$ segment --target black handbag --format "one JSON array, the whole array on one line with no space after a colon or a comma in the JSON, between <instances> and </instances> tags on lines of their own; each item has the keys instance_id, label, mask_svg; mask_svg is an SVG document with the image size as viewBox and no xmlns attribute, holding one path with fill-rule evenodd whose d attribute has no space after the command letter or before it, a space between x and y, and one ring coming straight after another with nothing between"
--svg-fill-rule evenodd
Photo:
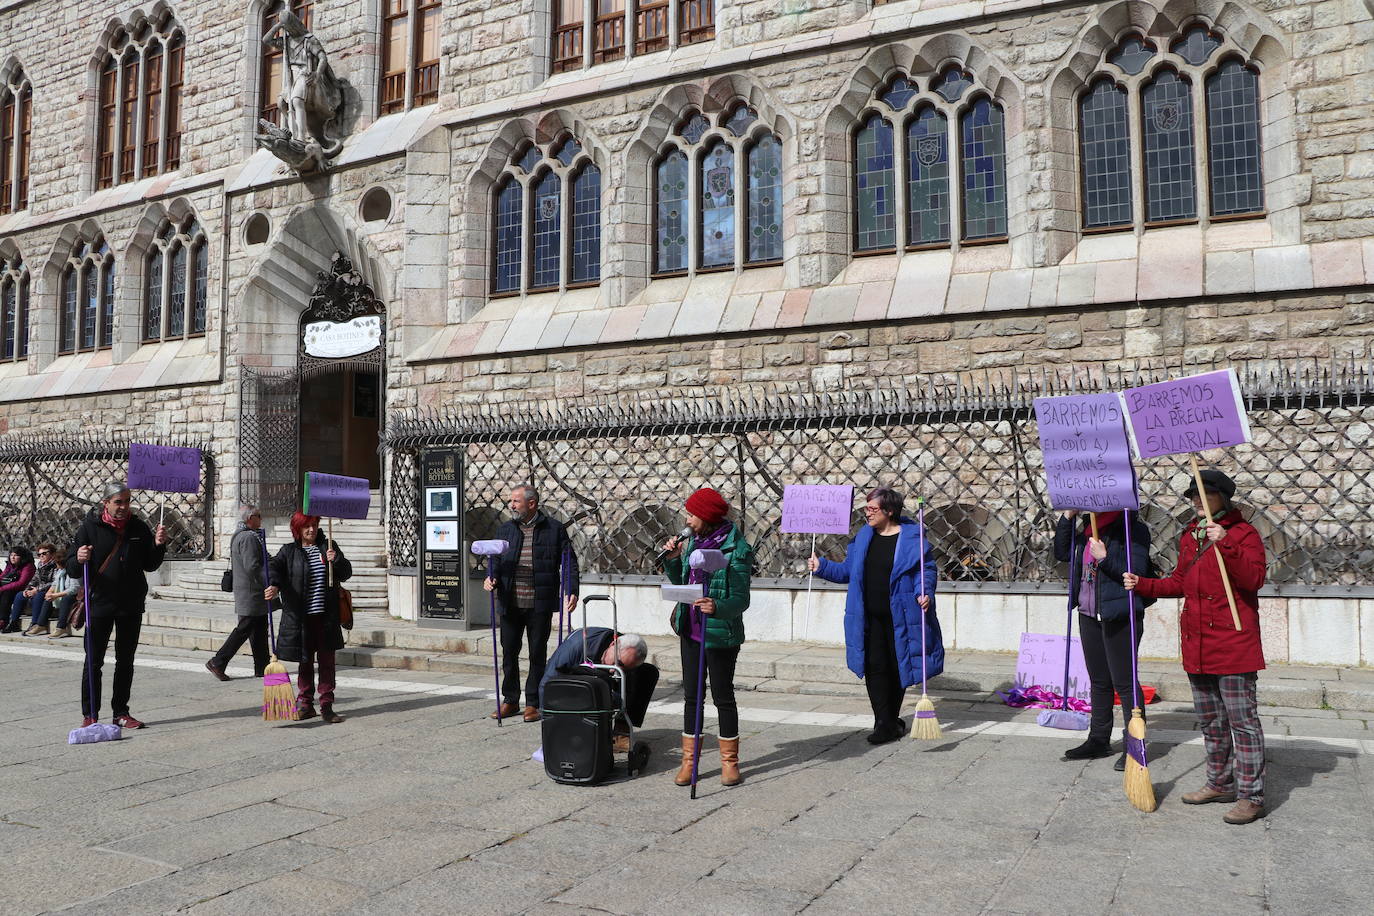
<instances>
[{"instance_id":1,"label":"black handbag","mask_svg":"<svg viewBox=\"0 0 1374 916\"><path fill-rule=\"evenodd\" d=\"M234 591L233 580L233 572L232 567L223 572L221 580L220 587L223 592L230 593Z\"/></svg>"}]
</instances>

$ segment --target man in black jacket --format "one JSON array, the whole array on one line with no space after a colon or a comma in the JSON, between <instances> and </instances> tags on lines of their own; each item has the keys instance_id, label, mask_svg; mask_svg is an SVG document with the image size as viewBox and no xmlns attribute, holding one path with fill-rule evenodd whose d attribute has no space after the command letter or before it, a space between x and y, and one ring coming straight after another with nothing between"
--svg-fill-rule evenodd
<instances>
[{"instance_id":1,"label":"man in black jacket","mask_svg":"<svg viewBox=\"0 0 1374 916\"><path fill-rule=\"evenodd\" d=\"M538 709L539 686L544 675L552 616L558 609L561 576L569 613L577 603L578 565L565 526L539 511L537 493L531 485L512 487L508 504L513 518L502 525L495 537L508 542L507 550L496 561L496 579L488 578L483 585L487 591L495 591L500 608L500 633L503 662L501 718L514 716L519 706L520 689L519 654L526 632L528 636L530 670L525 685L524 721L533 722L541 718Z\"/></svg>"},{"instance_id":2,"label":"man in black jacket","mask_svg":"<svg viewBox=\"0 0 1374 916\"><path fill-rule=\"evenodd\" d=\"M105 487L101 501L82 521L67 552L66 572L76 581L82 581L84 569L90 584L85 598L88 648L82 679L83 727L98 721L101 692L101 668L111 636L115 637L116 656L112 697L113 723L124 728L141 728L145 725L130 714L129 705L134 663L148 588L145 573L154 571L162 564L168 539L165 527L160 524L154 532L131 512L131 493L123 483L111 483Z\"/></svg>"}]
</instances>

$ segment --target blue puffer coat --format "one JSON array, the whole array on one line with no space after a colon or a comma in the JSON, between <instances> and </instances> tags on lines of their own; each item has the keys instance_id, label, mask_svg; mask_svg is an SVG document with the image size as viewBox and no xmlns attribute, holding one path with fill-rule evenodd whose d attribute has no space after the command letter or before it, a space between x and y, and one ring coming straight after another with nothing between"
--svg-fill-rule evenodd
<instances>
[{"instance_id":1,"label":"blue puffer coat","mask_svg":"<svg viewBox=\"0 0 1374 916\"><path fill-rule=\"evenodd\" d=\"M897 659L902 686L909 687L943 672L944 651L940 625L936 615L935 592L938 576L934 554L928 539L924 543L924 558L919 557L919 529L916 521L903 517L896 547L891 580L891 603ZM867 552L875 530L866 524L850 544L843 564L820 558L818 576L832 582L848 584L844 623L848 668L859 678L865 677L865 609L863 595L864 567ZM930 609L923 615L916 599L921 592L918 570L923 570L925 593L930 599ZM923 669L922 646L922 620L924 616L926 654Z\"/></svg>"}]
</instances>

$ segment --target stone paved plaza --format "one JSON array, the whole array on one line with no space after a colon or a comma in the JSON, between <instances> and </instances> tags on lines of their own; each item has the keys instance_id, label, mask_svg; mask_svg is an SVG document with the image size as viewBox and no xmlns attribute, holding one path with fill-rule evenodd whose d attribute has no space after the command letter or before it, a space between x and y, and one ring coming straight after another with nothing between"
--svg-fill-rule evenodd
<instances>
[{"instance_id":1,"label":"stone paved plaza","mask_svg":"<svg viewBox=\"0 0 1374 916\"><path fill-rule=\"evenodd\" d=\"M1168 704L1152 708L1150 770L1161 807L1147 816L1127 804L1110 760L1068 765L1058 756L1078 735L1038 728L1031 715L973 699L938 699L945 739L871 747L863 739L868 704L860 697L742 695L744 785L722 790L708 749L699 799L671 784L680 688L665 683L643 732L655 751L646 776L587 789L554 785L528 756L539 745L537 726L490 722L485 679L474 675L343 669L338 704L346 723L267 724L259 719L260 685L244 671L229 685L211 680L200 667L204 655L143 647L132 709L154 725L115 743L69 748L64 739L75 721L79 655L74 646L0 645L4 739L0 755L0 878L4 913L580 913L1348 913L1365 911L1374 888L1373 744L1363 713L1266 707L1269 818L1246 828L1222 824L1223 807L1186 808L1178 797L1201 782L1202 752L1188 707Z\"/></svg>"}]
</instances>

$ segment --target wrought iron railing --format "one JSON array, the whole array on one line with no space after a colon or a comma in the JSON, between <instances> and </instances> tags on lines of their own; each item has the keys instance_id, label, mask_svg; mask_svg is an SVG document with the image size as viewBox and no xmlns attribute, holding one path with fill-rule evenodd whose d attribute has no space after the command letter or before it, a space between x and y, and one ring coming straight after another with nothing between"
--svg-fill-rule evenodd
<instances>
[{"instance_id":1,"label":"wrought iron railing","mask_svg":"<svg viewBox=\"0 0 1374 916\"><path fill-rule=\"evenodd\" d=\"M852 483L859 492L884 484L925 500L927 523L945 580L1008 590L1064 581L1065 568L1050 557L1055 514L1049 509L1031 401L1037 396L1119 389L1213 367L1143 366L957 379L935 375L903 379L906 385L837 392L762 393L739 388L671 400L619 399L505 403L394 417L383 444L392 456L388 536L393 565L416 564L417 500L414 454L423 446L461 446L465 455L464 516L467 539L489 537L502 516L508 485L527 481L539 488L545 509L568 522L585 571L614 577L647 574L654 546L681 526L681 502L694 488L710 484L724 492L757 552L757 573L762 579L799 580L811 538L779 532L782 487L788 483ZM1374 367L1368 362L1333 365L1269 362L1239 366L1255 441L1203 457L1236 479L1238 504L1264 536L1269 552L1271 586L1349 593L1374 581ZM1172 569L1180 527L1188 518L1186 457L1137 462L1144 519L1154 534L1152 554L1158 567ZM821 537L817 550L834 558L842 554L846 537Z\"/></svg>"},{"instance_id":2,"label":"wrought iron railing","mask_svg":"<svg viewBox=\"0 0 1374 916\"><path fill-rule=\"evenodd\" d=\"M7 548L17 544L31 547L47 541L65 548L83 518L98 501L106 483L126 480L129 460L129 443L87 437L13 436L0 439L0 542ZM140 438L152 444L197 447L201 449L201 490L196 493L155 493L139 491L134 494L134 513L154 527L161 520L169 532L168 558L189 559L208 557L212 546L212 507L216 481L213 453L200 443L177 440Z\"/></svg>"}]
</instances>

